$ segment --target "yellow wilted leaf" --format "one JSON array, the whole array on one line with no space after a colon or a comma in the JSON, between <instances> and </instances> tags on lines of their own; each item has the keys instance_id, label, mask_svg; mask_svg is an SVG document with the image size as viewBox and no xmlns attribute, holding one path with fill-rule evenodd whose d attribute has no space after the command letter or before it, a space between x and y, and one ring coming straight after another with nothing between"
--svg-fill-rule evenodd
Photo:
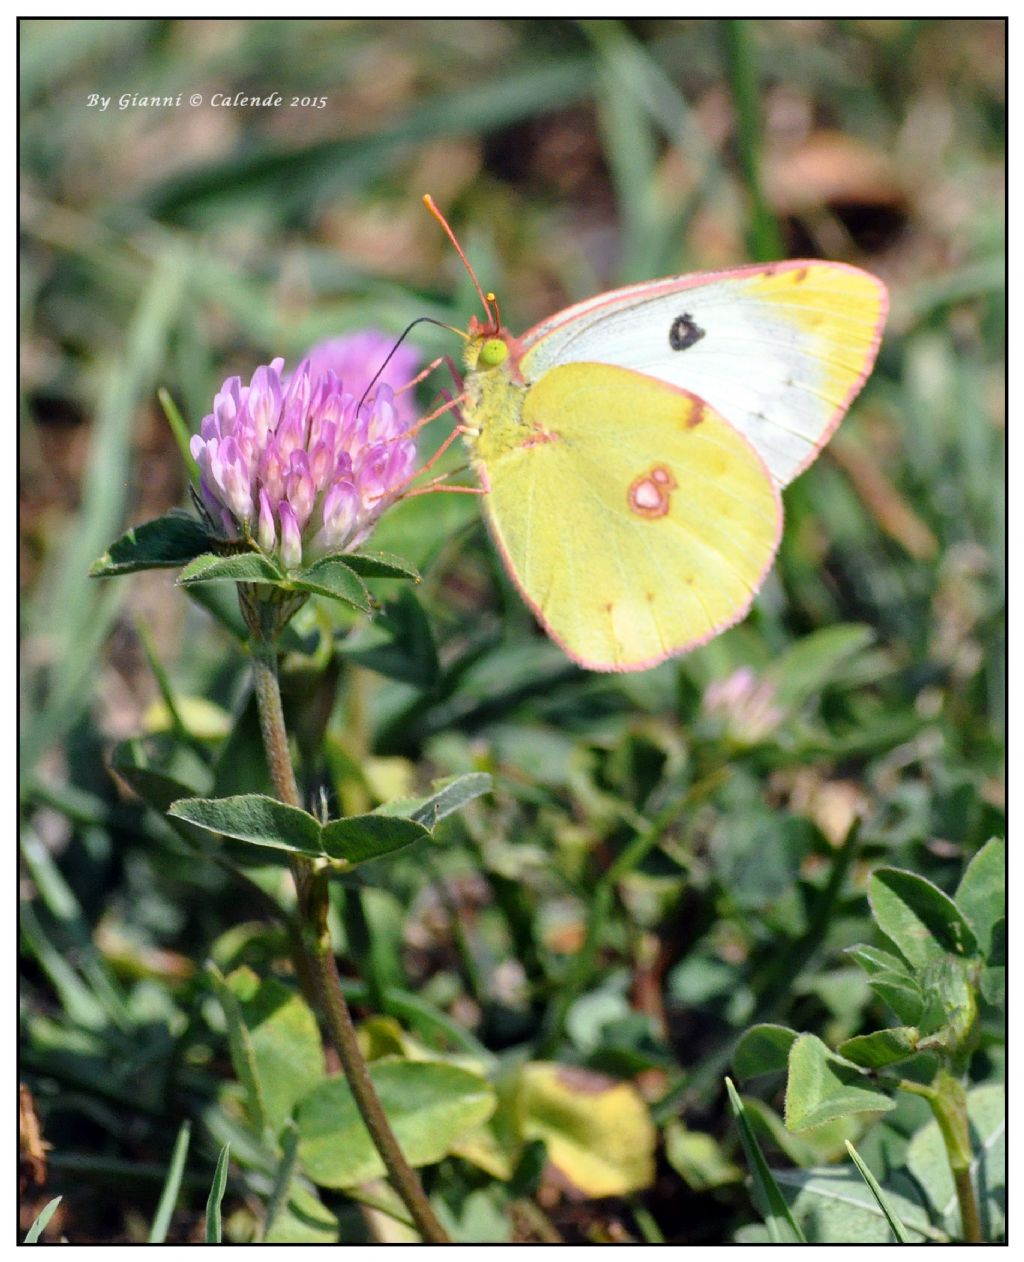
<instances>
[{"instance_id":1,"label":"yellow wilted leaf","mask_svg":"<svg viewBox=\"0 0 1024 1262\"><path fill-rule=\"evenodd\" d=\"M654 1182L656 1131L645 1103L634 1086L591 1071L536 1061L522 1068L516 1103L523 1139L544 1139L550 1162L564 1179L570 1192L587 1198L627 1194L644 1188Z\"/></svg>"}]
</instances>

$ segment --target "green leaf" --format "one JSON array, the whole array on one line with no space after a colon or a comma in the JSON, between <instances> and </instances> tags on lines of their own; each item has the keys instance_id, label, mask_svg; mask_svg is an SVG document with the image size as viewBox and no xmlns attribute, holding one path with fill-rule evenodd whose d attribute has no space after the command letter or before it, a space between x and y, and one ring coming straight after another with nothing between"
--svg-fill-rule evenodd
<instances>
[{"instance_id":1,"label":"green leaf","mask_svg":"<svg viewBox=\"0 0 1024 1262\"><path fill-rule=\"evenodd\" d=\"M342 601L364 612L370 612L372 606L368 591L362 580L341 556L329 556L318 561L308 568L289 575L289 584L292 589L306 592Z\"/></svg>"},{"instance_id":2,"label":"green leaf","mask_svg":"<svg viewBox=\"0 0 1024 1262\"><path fill-rule=\"evenodd\" d=\"M516 1085L515 1107L519 1130L524 1140L544 1140L549 1160L563 1178L585 1197L620 1196L649 1187L655 1178L654 1154L658 1135L646 1104L633 1085L590 1070L546 1062L532 1062L522 1067Z\"/></svg>"},{"instance_id":3,"label":"green leaf","mask_svg":"<svg viewBox=\"0 0 1024 1262\"><path fill-rule=\"evenodd\" d=\"M252 1051L253 1067L258 1084L265 1122L276 1136L290 1116L295 1105L324 1074L324 1060L319 1030L313 1013L298 993L275 978L260 979L248 967L241 967L227 977L226 984L236 998Z\"/></svg>"},{"instance_id":4,"label":"green leaf","mask_svg":"<svg viewBox=\"0 0 1024 1262\"><path fill-rule=\"evenodd\" d=\"M221 1206L227 1183L228 1164L230 1148L230 1144L225 1144L221 1149L207 1201L205 1236L206 1243L221 1243L222 1233Z\"/></svg>"},{"instance_id":5,"label":"green leaf","mask_svg":"<svg viewBox=\"0 0 1024 1262\"><path fill-rule=\"evenodd\" d=\"M848 1039L838 1045L837 1051L841 1056L857 1065L871 1069L877 1069L906 1059L916 1052L920 1032L914 1027L901 1026L881 1030Z\"/></svg>"},{"instance_id":6,"label":"green leaf","mask_svg":"<svg viewBox=\"0 0 1024 1262\"><path fill-rule=\"evenodd\" d=\"M806 1243L803 1233L795 1220L772 1172L768 1166L746 1115L744 1104L730 1079L726 1077L725 1084L751 1174L756 1199L772 1243Z\"/></svg>"},{"instance_id":7,"label":"green leaf","mask_svg":"<svg viewBox=\"0 0 1024 1262\"><path fill-rule=\"evenodd\" d=\"M892 1231L885 1213L872 1191L855 1169L845 1166L825 1166L802 1170L787 1169L774 1171L781 1192L809 1242L817 1244L892 1244ZM945 1239L934 1227L912 1180L896 1174L885 1182L884 1191L890 1210L897 1214L912 1242L917 1243Z\"/></svg>"},{"instance_id":8,"label":"green leaf","mask_svg":"<svg viewBox=\"0 0 1024 1262\"><path fill-rule=\"evenodd\" d=\"M187 587L210 582L245 582L281 585L284 581L284 577L272 562L264 554L254 551L248 551L226 556L208 553L198 556L185 567L177 580L179 584Z\"/></svg>"},{"instance_id":9,"label":"green leaf","mask_svg":"<svg viewBox=\"0 0 1024 1262\"><path fill-rule=\"evenodd\" d=\"M797 1135L786 1128L783 1120L767 1102L755 1096L746 1096L744 1100L745 1114L755 1134L761 1143L778 1149L794 1165L803 1168L841 1158L844 1141L861 1128L856 1114L835 1119Z\"/></svg>"},{"instance_id":10,"label":"green leaf","mask_svg":"<svg viewBox=\"0 0 1024 1262\"><path fill-rule=\"evenodd\" d=\"M61 1201L63 1196L57 1196L47 1203L37 1216L26 1233L24 1244L37 1243L41 1234L49 1223Z\"/></svg>"},{"instance_id":11,"label":"green leaf","mask_svg":"<svg viewBox=\"0 0 1024 1262\"><path fill-rule=\"evenodd\" d=\"M848 955L869 975L884 973L904 974L909 980L910 975L907 971L904 962L896 955L877 947L865 944L856 944L845 949L844 954Z\"/></svg>"},{"instance_id":12,"label":"green leaf","mask_svg":"<svg viewBox=\"0 0 1024 1262\"><path fill-rule=\"evenodd\" d=\"M870 627L854 624L829 627L812 633L802 638L772 666L767 676L775 683L780 702L792 704L801 702L833 681L841 667L869 646L876 636Z\"/></svg>"},{"instance_id":13,"label":"green leaf","mask_svg":"<svg viewBox=\"0 0 1024 1262\"><path fill-rule=\"evenodd\" d=\"M396 599L387 603L371 624L344 641L340 647L346 657L376 672L426 691L434 687L441 672L435 642L428 618L412 590L404 589Z\"/></svg>"},{"instance_id":14,"label":"green leaf","mask_svg":"<svg viewBox=\"0 0 1024 1262\"><path fill-rule=\"evenodd\" d=\"M1006 1178L1006 1152L1005 1148L1006 1104L1004 1087L1000 1084L983 1084L968 1091L967 1104L972 1153L971 1173L978 1201L984 1238L991 1243L1000 1240L1005 1232ZM959 1237L961 1233L959 1207L947 1153L937 1121L933 1119L916 1132L907 1149L906 1168L923 1190L939 1221L951 1236Z\"/></svg>"},{"instance_id":15,"label":"green leaf","mask_svg":"<svg viewBox=\"0 0 1024 1262\"><path fill-rule=\"evenodd\" d=\"M146 1243L163 1243L177 1202L189 1146L191 1129L191 1122L187 1118L179 1129L168 1170L154 1219Z\"/></svg>"},{"instance_id":16,"label":"green leaf","mask_svg":"<svg viewBox=\"0 0 1024 1262\"><path fill-rule=\"evenodd\" d=\"M343 559L350 569L362 577L406 578L417 582L421 582L421 576L415 566L403 559L389 552L377 551L363 551L344 554Z\"/></svg>"},{"instance_id":17,"label":"green leaf","mask_svg":"<svg viewBox=\"0 0 1024 1262\"><path fill-rule=\"evenodd\" d=\"M911 1238L893 1205L867 1165L850 1142L846 1140L846 1148L857 1169L886 1219L891 1229L897 1243L904 1244L911 1243Z\"/></svg>"},{"instance_id":18,"label":"green leaf","mask_svg":"<svg viewBox=\"0 0 1024 1262\"><path fill-rule=\"evenodd\" d=\"M416 799L396 799L377 808L375 814L411 819L432 831L435 825L443 819L459 810L469 802L491 790L493 779L486 773L469 773L434 782L435 792L427 797Z\"/></svg>"},{"instance_id":19,"label":"green leaf","mask_svg":"<svg viewBox=\"0 0 1024 1262\"><path fill-rule=\"evenodd\" d=\"M90 577L110 577L153 568L175 568L187 565L196 557L210 548L212 540L207 531L196 518L180 509L173 509L166 515L130 529L110 546L109 550L92 564L89 570Z\"/></svg>"},{"instance_id":20,"label":"green leaf","mask_svg":"<svg viewBox=\"0 0 1024 1262\"><path fill-rule=\"evenodd\" d=\"M235 1074L245 1093L245 1105L249 1124L257 1136L262 1137L266 1126L266 1113L253 1043L242 1015L241 1005L235 992L214 964L208 961L206 969L223 1008L227 1024L229 1047Z\"/></svg>"},{"instance_id":21,"label":"green leaf","mask_svg":"<svg viewBox=\"0 0 1024 1262\"><path fill-rule=\"evenodd\" d=\"M944 959L949 954L964 956L977 952L977 941L971 928L954 902L930 881L911 872L893 868L879 868L872 874L869 884L869 899L876 924L912 967L919 970Z\"/></svg>"},{"instance_id":22,"label":"green leaf","mask_svg":"<svg viewBox=\"0 0 1024 1262\"><path fill-rule=\"evenodd\" d=\"M915 1024L920 1021L925 1011L925 998L916 983L904 970L899 973L878 973L871 978L869 983L872 989L892 1010L901 1021L910 1024Z\"/></svg>"},{"instance_id":23,"label":"green leaf","mask_svg":"<svg viewBox=\"0 0 1024 1262\"><path fill-rule=\"evenodd\" d=\"M173 802L183 797L208 792L212 786L212 777L208 766L191 749L160 736L142 739L136 738L121 742L115 746L111 756L111 767L145 803L162 814L166 812Z\"/></svg>"},{"instance_id":24,"label":"green leaf","mask_svg":"<svg viewBox=\"0 0 1024 1262\"><path fill-rule=\"evenodd\" d=\"M368 814L331 821L321 829L321 845L324 853L335 860L345 860L352 864L368 861L403 848L429 835L429 831L422 825L407 819L389 817L382 814Z\"/></svg>"},{"instance_id":25,"label":"green leaf","mask_svg":"<svg viewBox=\"0 0 1024 1262\"><path fill-rule=\"evenodd\" d=\"M324 1244L337 1243L340 1233L339 1224L336 1217L322 1202L310 1184L293 1178L287 1201L275 1215L265 1230L264 1243L273 1244ZM285 1144L293 1142L286 1137ZM272 1201L268 1208L268 1214L273 1205ZM277 1175L281 1174L280 1166Z\"/></svg>"},{"instance_id":26,"label":"green leaf","mask_svg":"<svg viewBox=\"0 0 1024 1262\"><path fill-rule=\"evenodd\" d=\"M198 487L201 475L198 465L190 450L190 443L192 435L191 428L184 419L173 398L167 389L161 386L157 391L158 398L178 448L180 457L188 472L189 480Z\"/></svg>"},{"instance_id":27,"label":"green leaf","mask_svg":"<svg viewBox=\"0 0 1024 1262\"><path fill-rule=\"evenodd\" d=\"M293 1120L289 1120L284 1128L281 1137L281 1158L274 1176L274 1182L267 1204L262 1236L264 1243L271 1239L275 1224L282 1218L282 1211L286 1210L292 1185L298 1164L298 1130Z\"/></svg>"},{"instance_id":28,"label":"green leaf","mask_svg":"<svg viewBox=\"0 0 1024 1262\"><path fill-rule=\"evenodd\" d=\"M733 1066L738 1078L745 1080L769 1073L786 1071L791 1046L798 1036L794 1030L776 1024L764 1023L749 1028L740 1039L733 1053Z\"/></svg>"},{"instance_id":29,"label":"green leaf","mask_svg":"<svg viewBox=\"0 0 1024 1262\"><path fill-rule=\"evenodd\" d=\"M406 1159L416 1168L445 1158L460 1137L485 1122L497 1106L494 1091L484 1079L452 1064L383 1060L370 1065L370 1075ZM314 1181L326 1187L347 1188L383 1176L386 1170L369 1136L344 1077L336 1074L322 1082L300 1102L295 1114L300 1136L299 1153L304 1169Z\"/></svg>"},{"instance_id":30,"label":"green leaf","mask_svg":"<svg viewBox=\"0 0 1024 1262\"><path fill-rule=\"evenodd\" d=\"M353 865L375 859L405 847L430 835L430 828L415 818L421 814L432 823L489 788L489 778L484 775L463 776L424 801L398 805L393 814L386 806L377 812L335 820L322 826L312 815L262 794L248 794L216 799L189 798L175 801L167 813L204 830L260 846L315 857L327 857ZM407 807L412 818L404 817Z\"/></svg>"},{"instance_id":31,"label":"green leaf","mask_svg":"<svg viewBox=\"0 0 1024 1262\"><path fill-rule=\"evenodd\" d=\"M966 868L953 900L974 931L981 950L986 959L990 956L998 922L1005 919L1006 910L1005 891L1005 877L1006 857L1004 840L992 837L974 856Z\"/></svg>"},{"instance_id":32,"label":"green leaf","mask_svg":"<svg viewBox=\"0 0 1024 1262\"><path fill-rule=\"evenodd\" d=\"M216 799L189 798L173 802L168 812L172 817L186 821L208 831L235 838L260 846L313 856L322 856L323 850L320 839L320 824L312 815L265 795L249 794Z\"/></svg>"},{"instance_id":33,"label":"green leaf","mask_svg":"<svg viewBox=\"0 0 1024 1262\"><path fill-rule=\"evenodd\" d=\"M871 1087L870 1082L857 1067L835 1055L815 1035L803 1034L794 1042L790 1051L785 1107L785 1122L788 1129L798 1133L853 1113L887 1111L894 1107L892 1099Z\"/></svg>"},{"instance_id":34,"label":"green leaf","mask_svg":"<svg viewBox=\"0 0 1024 1262\"><path fill-rule=\"evenodd\" d=\"M727 1158L719 1141L709 1133L687 1130L678 1119L672 1119L665 1128L665 1155L668 1162L692 1191L700 1193L739 1182L743 1176L742 1170Z\"/></svg>"}]
</instances>

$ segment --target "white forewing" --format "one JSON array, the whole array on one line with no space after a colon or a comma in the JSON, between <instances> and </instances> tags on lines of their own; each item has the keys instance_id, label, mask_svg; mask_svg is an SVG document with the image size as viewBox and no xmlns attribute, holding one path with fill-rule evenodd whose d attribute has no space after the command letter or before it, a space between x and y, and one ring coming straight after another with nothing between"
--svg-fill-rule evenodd
<instances>
[{"instance_id":1,"label":"white forewing","mask_svg":"<svg viewBox=\"0 0 1024 1262\"><path fill-rule=\"evenodd\" d=\"M800 261L713 274L678 277L636 285L587 300L556 315L523 335L520 369L528 384L556 365L577 362L601 362L640 371L687 390L707 401L750 440L780 486L786 484L811 462L840 419L873 365L885 310L885 288L871 276L843 265ZM843 287L856 284L857 288L844 303Z\"/></svg>"}]
</instances>

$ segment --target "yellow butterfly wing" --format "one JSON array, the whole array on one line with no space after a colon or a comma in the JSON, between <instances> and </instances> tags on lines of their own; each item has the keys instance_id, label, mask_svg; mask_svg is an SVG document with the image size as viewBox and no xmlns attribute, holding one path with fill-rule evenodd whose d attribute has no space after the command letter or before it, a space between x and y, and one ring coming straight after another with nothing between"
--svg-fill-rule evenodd
<instances>
[{"instance_id":1,"label":"yellow butterfly wing","mask_svg":"<svg viewBox=\"0 0 1024 1262\"><path fill-rule=\"evenodd\" d=\"M888 307L886 288L875 276L840 263L793 260L647 282L597 296L561 312L522 335L520 369L526 381L539 380L555 366L576 361L608 363L645 373L689 391L708 402L755 446L779 486L785 486L814 459L835 429L871 371L878 350Z\"/></svg>"},{"instance_id":2,"label":"yellow butterfly wing","mask_svg":"<svg viewBox=\"0 0 1024 1262\"><path fill-rule=\"evenodd\" d=\"M782 515L778 488L751 444L710 407L689 393L634 371L599 363L572 363L552 368L526 390L512 384L503 368L489 374L470 413L480 430L472 445L487 491L485 503L492 532L516 585L547 631L574 660L592 670L640 670L700 644L744 616L772 562L780 538Z\"/></svg>"}]
</instances>

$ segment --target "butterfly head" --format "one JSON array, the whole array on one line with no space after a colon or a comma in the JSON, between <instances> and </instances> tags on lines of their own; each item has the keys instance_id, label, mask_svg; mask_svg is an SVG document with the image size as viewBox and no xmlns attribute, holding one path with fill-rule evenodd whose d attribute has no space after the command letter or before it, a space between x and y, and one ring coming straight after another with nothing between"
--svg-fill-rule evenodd
<instances>
[{"instance_id":1,"label":"butterfly head","mask_svg":"<svg viewBox=\"0 0 1024 1262\"><path fill-rule=\"evenodd\" d=\"M463 360L470 371L486 371L499 367L509 359L510 351L505 332L490 323L482 324L473 317L470 322Z\"/></svg>"}]
</instances>

